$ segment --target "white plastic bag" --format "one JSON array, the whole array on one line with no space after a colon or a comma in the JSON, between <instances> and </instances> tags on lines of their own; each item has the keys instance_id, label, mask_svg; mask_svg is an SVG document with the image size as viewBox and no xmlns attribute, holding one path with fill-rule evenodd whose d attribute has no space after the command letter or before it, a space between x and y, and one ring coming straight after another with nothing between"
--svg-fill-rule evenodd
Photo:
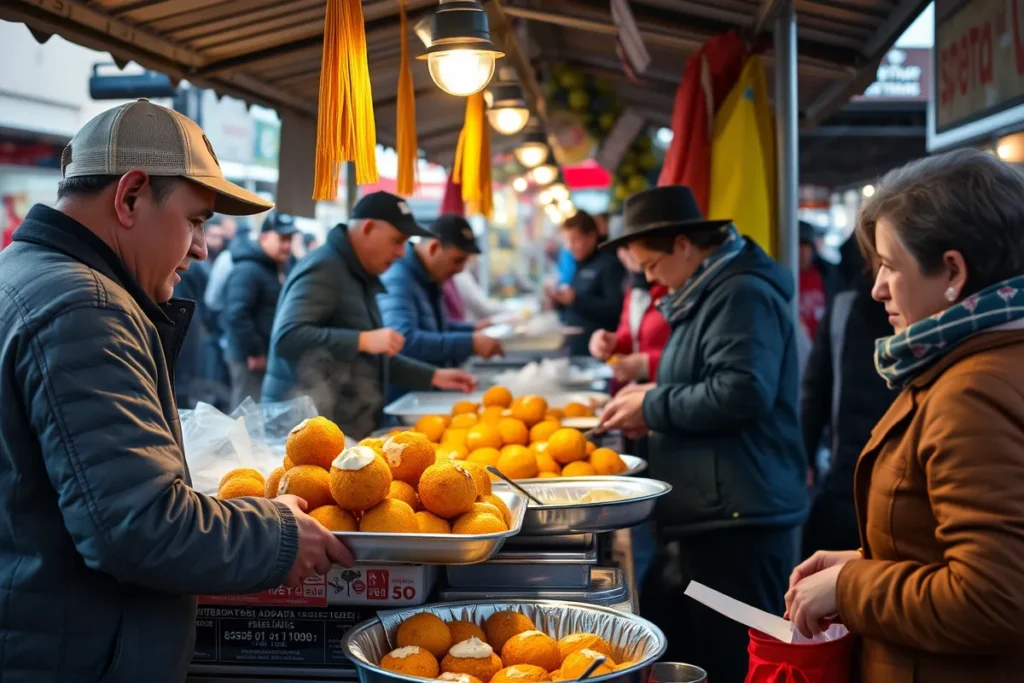
<instances>
[{"instance_id":1,"label":"white plastic bag","mask_svg":"<svg viewBox=\"0 0 1024 683\"><path fill-rule=\"evenodd\" d=\"M229 416L208 404L200 402L194 410L181 410L180 415L185 455L191 474L193 489L211 495L216 494L221 477L234 468L253 468L266 475L281 464L285 453L284 445L288 432L301 421L317 415L313 402L307 396L281 403L257 404L249 397Z\"/></svg>"}]
</instances>

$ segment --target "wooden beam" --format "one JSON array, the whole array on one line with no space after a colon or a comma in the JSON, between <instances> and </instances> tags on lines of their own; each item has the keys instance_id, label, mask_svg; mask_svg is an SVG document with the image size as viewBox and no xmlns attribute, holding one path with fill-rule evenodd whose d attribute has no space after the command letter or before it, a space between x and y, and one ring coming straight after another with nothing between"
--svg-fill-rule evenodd
<instances>
[{"instance_id":1,"label":"wooden beam","mask_svg":"<svg viewBox=\"0 0 1024 683\"><path fill-rule=\"evenodd\" d=\"M532 112L538 116L542 123L547 124L546 98L537 80L530 59L521 46L508 18L505 8L496 0L487 0L485 5L493 41L505 54L505 58L516 71L526 99Z\"/></svg>"}]
</instances>

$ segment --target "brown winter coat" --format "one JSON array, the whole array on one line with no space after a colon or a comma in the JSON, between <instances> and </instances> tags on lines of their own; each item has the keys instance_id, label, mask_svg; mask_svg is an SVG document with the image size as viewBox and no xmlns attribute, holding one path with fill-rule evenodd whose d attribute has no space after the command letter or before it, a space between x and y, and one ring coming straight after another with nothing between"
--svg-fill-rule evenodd
<instances>
[{"instance_id":1,"label":"brown winter coat","mask_svg":"<svg viewBox=\"0 0 1024 683\"><path fill-rule=\"evenodd\" d=\"M986 332L963 342L905 388L876 427L860 458L855 475L856 504L865 559L849 562L838 577L837 596L840 617L853 633L862 636L856 680L873 683L999 683L1024 680L1024 330Z\"/></svg>"}]
</instances>

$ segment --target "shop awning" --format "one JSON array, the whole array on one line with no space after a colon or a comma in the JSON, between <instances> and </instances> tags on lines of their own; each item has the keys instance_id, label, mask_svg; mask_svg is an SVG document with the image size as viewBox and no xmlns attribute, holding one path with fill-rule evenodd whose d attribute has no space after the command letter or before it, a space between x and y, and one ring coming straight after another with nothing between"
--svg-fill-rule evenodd
<instances>
[{"instance_id":1,"label":"shop awning","mask_svg":"<svg viewBox=\"0 0 1024 683\"><path fill-rule=\"evenodd\" d=\"M316 111L325 0L60 0L4 0L0 5L0 18L25 23L42 42L54 33L86 47L109 52L119 61L132 61L202 87L285 111L314 116ZM562 61L616 81L619 96L655 124L668 124L674 94L686 57L708 37L736 28L771 52L771 28L777 0L648 0L630 3L653 61L639 85L625 76L615 50L614 30L607 0L503 0L500 10L517 31L523 51L535 67ZM800 109L807 127L823 120L872 82L877 64L897 37L916 17L929 0L800 0L795 4L799 25ZM379 141L390 145L394 139L399 50L398 0L364 0L363 5ZM433 84L422 61L413 62L419 141L430 159L449 162L462 122L465 101L444 93ZM437 0L408 0L410 30L437 7ZM495 136L495 153L514 145L514 140ZM421 43L410 35L410 46L418 53Z\"/></svg>"}]
</instances>

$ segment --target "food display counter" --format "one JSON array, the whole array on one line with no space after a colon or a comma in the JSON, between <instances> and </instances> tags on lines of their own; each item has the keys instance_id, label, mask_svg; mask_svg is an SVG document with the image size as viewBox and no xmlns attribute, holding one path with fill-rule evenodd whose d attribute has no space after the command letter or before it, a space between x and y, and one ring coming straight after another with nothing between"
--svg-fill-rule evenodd
<instances>
[{"instance_id":1,"label":"food display counter","mask_svg":"<svg viewBox=\"0 0 1024 683\"><path fill-rule=\"evenodd\" d=\"M607 552L612 534L650 519L658 498L671 490L666 483L640 477L647 464L639 458L604 450L617 464L614 474L575 476L563 467L571 460L595 472L597 445L588 443L586 452L550 460L558 474L549 478L514 477L535 503L509 485L484 476L488 495L478 497L476 505L503 501L504 530L473 534L460 532L453 517L449 533L369 532L363 528L335 531L352 549L358 563L352 568L335 567L327 576L309 578L300 589L280 588L253 595L201 597L197 625L197 641L188 680L193 683L357 680L360 665L365 683L379 676L380 651L355 664L349 632L385 625L396 610L443 612L455 604L482 614L498 604L520 605L527 612L545 615L544 629L551 637L565 629L551 613L574 615L592 631L604 628L609 634L643 632L643 647L632 653L633 642L614 646L624 658L660 649L661 632L638 617L638 598L630 566L616 566ZM372 444L385 460L394 455L388 441L405 439L397 461L410 457L410 429L426 444L434 441L430 462L442 463L442 447L450 429L470 433L462 424L496 424L496 429L477 432L482 442L498 433L503 441L476 450L532 455L539 467L541 450L531 429L528 440L512 443L528 433L504 430L507 417L533 426L540 420L560 420L571 404L590 415L609 399L607 394L563 387L560 392L524 398L541 401L543 410L530 421L530 405L516 408L507 388L503 413L486 422L492 394L409 394L386 411L406 425L378 433L360 443ZM430 475L424 469L420 483L407 487L418 506L429 507L423 484ZM486 467L470 446L460 458ZM545 438L549 444L559 441L552 430L577 431L554 425ZM576 434L561 451L576 443L582 449L585 437ZM440 416L442 428L424 440ZM633 670L622 679L640 680L639 670Z\"/></svg>"}]
</instances>

